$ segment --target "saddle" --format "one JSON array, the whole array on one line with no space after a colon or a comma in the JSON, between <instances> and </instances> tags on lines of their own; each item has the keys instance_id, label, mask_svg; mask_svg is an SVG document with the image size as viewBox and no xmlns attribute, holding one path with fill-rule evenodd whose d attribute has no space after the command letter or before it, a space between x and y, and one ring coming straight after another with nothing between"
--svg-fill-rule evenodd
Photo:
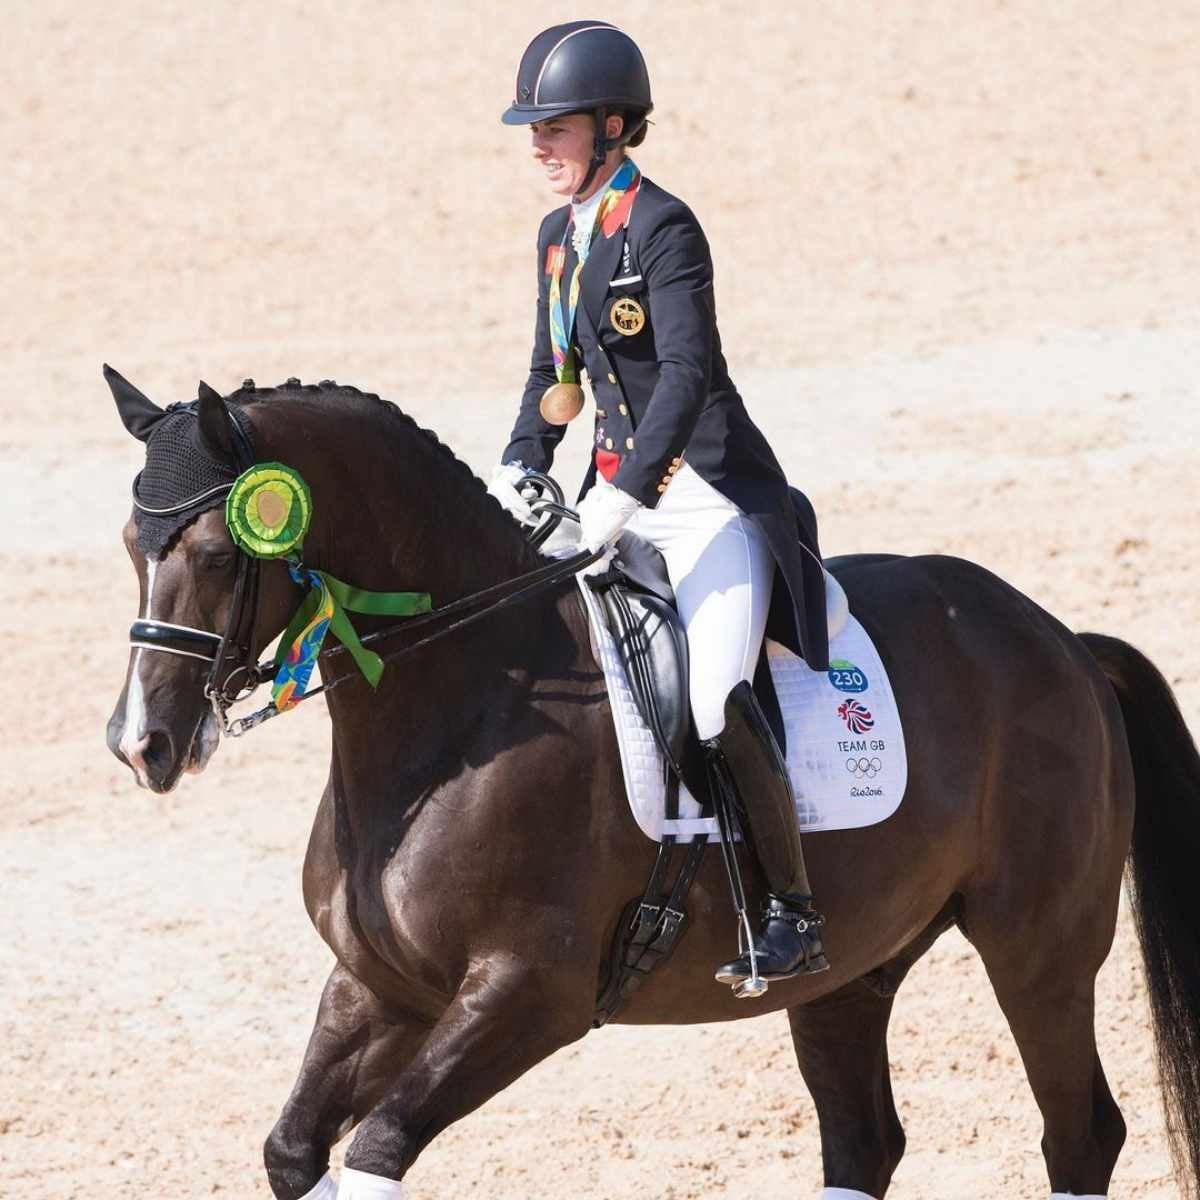
<instances>
[{"instance_id":1,"label":"saddle","mask_svg":"<svg viewBox=\"0 0 1200 1200\"><path fill-rule=\"evenodd\" d=\"M609 571L586 579L587 586L597 595L637 707L662 753L668 773L666 800L667 817L678 818L680 784L699 800L705 816L715 811L704 756L692 730L689 697L689 658L687 638L677 612L674 593L660 552L643 539L627 531L620 539ZM676 839L665 834L643 897L631 899L620 919L611 950L607 982L599 995L592 1023L596 1028L608 1022L648 973L670 957L687 922L685 902L708 841L698 836L687 847L673 884L668 883ZM832 636L848 619L848 602L839 584L826 572L826 608ZM816 522L807 499L792 489L798 515ZM770 688L770 672L763 670L756 685ZM772 694L767 716L778 710Z\"/></svg>"}]
</instances>

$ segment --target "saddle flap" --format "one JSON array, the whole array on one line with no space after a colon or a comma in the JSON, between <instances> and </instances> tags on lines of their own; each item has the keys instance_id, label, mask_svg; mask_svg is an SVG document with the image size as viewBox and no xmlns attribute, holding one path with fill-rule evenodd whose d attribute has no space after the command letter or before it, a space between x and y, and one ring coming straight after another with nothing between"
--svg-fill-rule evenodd
<instances>
[{"instance_id":1,"label":"saddle flap","mask_svg":"<svg viewBox=\"0 0 1200 1200\"><path fill-rule=\"evenodd\" d=\"M672 762L678 765L682 761L690 724L688 680L689 665L687 639L674 608L657 595L640 592L616 581L605 584L601 593L606 617L630 687L644 721Z\"/></svg>"}]
</instances>

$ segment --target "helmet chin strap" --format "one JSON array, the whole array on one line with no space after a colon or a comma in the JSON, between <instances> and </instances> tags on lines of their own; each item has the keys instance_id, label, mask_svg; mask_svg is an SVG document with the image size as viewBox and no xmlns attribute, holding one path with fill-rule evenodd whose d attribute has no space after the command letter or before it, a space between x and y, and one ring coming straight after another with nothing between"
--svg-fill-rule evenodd
<instances>
[{"instance_id":1,"label":"helmet chin strap","mask_svg":"<svg viewBox=\"0 0 1200 1200\"><path fill-rule=\"evenodd\" d=\"M572 199L576 203L580 203L580 198L588 189L598 170L605 165L608 151L623 144L623 138L609 140L606 135L608 109L602 106L592 111L595 124L593 143L593 152L588 171Z\"/></svg>"},{"instance_id":2,"label":"helmet chin strap","mask_svg":"<svg viewBox=\"0 0 1200 1200\"><path fill-rule=\"evenodd\" d=\"M608 109L602 106L593 111L595 126L592 157L588 172L573 196L572 201L579 204L581 195L586 192L597 172L606 162L608 152L627 144L646 123L645 117L640 121L630 123L626 114L621 133L615 138L607 138L606 129Z\"/></svg>"}]
</instances>

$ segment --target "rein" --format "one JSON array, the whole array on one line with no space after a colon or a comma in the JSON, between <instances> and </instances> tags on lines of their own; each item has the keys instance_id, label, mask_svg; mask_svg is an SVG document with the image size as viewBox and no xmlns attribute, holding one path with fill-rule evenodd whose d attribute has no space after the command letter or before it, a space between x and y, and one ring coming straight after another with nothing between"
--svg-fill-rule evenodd
<instances>
[{"instance_id":1,"label":"rein","mask_svg":"<svg viewBox=\"0 0 1200 1200\"><path fill-rule=\"evenodd\" d=\"M378 656L384 662L394 662L482 619L550 588L596 561L606 552L606 547L596 552L584 552L506 581L361 638L363 645L430 624L499 596L494 602L402 648ZM350 670L295 697L287 709L279 709L273 702L246 716L229 722L226 716L227 704L218 706L217 697L213 697L214 708L225 734L236 737L306 700L331 690L347 680L361 677L358 670ZM237 698L243 698L274 675L278 664L273 660L266 660L251 670L248 689ZM348 651L347 645L341 644L322 651L320 659L328 659Z\"/></svg>"},{"instance_id":2,"label":"rein","mask_svg":"<svg viewBox=\"0 0 1200 1200\"><path fill-rule=\"evenodd\" d=\"M281 557L299 543L307 526L283 529L278 551L268 547L272 531L257 524L253 532L229 515L232 504L226 514L233 537L240 550L230 625L223 634L160 621L136 619L130 627L131 645L210 663L204 691L223 733L235 738L306 700L363 675L374 685L384 662L396 661L470 625L547 590L600 559L607 550L585 551L475 592L437 608L430 608L425 594L365 592L303 566L297 555L287 555L287 564L297 583L309 578L313 587L286 628L274 657L254 664L248 661L257 600L258 567L260 558ZM287 656L289 669L304 637L315 648L306 671L298 672L303 682L278 706L275 700L247 716L229 721L228 709L279 674ZM522 482L537 494L530 505L542 520L529 536L535 546L543 543L563 519L579 520L572 510L564 506L561 488L547 476L533 473ZM418 613L402 622L358 638L341 606L378 615ZM404 647L378 655L364 648L403 632L421 629L460 613L468 614ZM313 664L349 652L357 666L311 689L305 686ZM222 684L217 680L232 643L238 660ZM236 482L209 491L228 492L231 501L238 495L240 483L254 470L248 467ZM342 643L326 649L319 646L330 625ZM296 476L296 485L304 491L294 493L301 509L309 503L307 489ZM233 640L250 615L245 645ZM172 508L182 511L198 501L195 497ZM325 615L318 611L321 600L329 605ZM240 687L231 688L231 681L244 677ZM290 646L289 634L298 635Z\"/></svg>"}]
</instances>

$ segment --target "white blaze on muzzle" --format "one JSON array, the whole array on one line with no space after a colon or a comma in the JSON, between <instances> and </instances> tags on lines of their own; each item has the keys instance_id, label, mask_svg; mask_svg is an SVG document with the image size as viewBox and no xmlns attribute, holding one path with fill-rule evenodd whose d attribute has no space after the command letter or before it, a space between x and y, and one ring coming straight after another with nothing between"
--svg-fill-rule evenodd
<instances>
[{"instance_id":1,"label":"white blaze on muzzle","mask_svg":"<svg viewBox=\"0 0 1200 1200\"><path fill-rule=\"evenodd\" d=\"M141 661L145 651L140 647L135 647L130 668L124 713L124 720L119 746L120 752L135 772L139 786L148 787L144 754L149 745L145 696L140 675ZM147 557L147 578L144 610L138 619L153 620L153 596L157 559Z\"/></svg>"}]
</instances>

